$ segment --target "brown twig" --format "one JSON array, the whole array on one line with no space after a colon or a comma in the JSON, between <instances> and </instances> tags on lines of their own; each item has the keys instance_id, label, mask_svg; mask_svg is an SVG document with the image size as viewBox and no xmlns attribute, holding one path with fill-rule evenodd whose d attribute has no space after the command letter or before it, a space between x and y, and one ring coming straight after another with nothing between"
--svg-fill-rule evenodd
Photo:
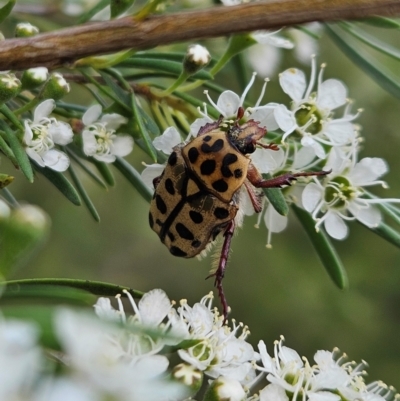
<instances>
[{"instance_id":1,"label":"brown twig","mask_svg":"<svg viewBox=\"0 0 400 401\"><path fill-rule=\"evenodd\" d=\"M221 6L205 10L184 12L150 17L142 21L137 21L129 17L103 22L95 22L38 35L32 38L12 39L1 42L0 53L0 70L16 70L39 66L53 67L70 65L81 57L110 53L129 48L142 49L178 42L208 38L261 29L268 29L300 24L312 21L330 21L358 19L375 15L390 16L400 15L400 0L269 0L228 7Z\"/></svg>"}]
</instances>

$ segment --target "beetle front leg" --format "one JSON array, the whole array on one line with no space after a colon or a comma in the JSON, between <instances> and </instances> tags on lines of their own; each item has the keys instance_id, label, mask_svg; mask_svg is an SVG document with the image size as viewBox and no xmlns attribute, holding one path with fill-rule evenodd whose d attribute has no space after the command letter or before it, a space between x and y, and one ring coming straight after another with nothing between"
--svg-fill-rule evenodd
<instances>
[{"instance_id":1,"label":"beetle front leg","mask_svg":"<svg viewBox=\"0 0 400 401\"><path fill-rule=\"evenodd\" d=\"M224 324L227 320L228 314L228 309L229 309L226 297L223 290L222 281L225 273L227 261L228 259L231 241L234 232L235 224L233 219L229 224L225 231L224 236L224 242L222 248L218 266L216 271L208 276L207 278L211 277L215 277L215 281L214 285L218 290L219 295L223 310Z\"/></svg>"},{"instance_id":2,"label":"beetle front leg","mask_svg":"<svg viewBox=\"0 0 400 401\"><path fill-rule=\"evenodd\" d=\"M280 188L285 185L291 186L292 181L296 181L298 177L319 176L323 176L329 174L331 171L306 172L294 173L289 172L273 178L269 179L264 179L260 173L254 165L250 164L249 165L247 173L247 178L252 184L254 186L258 188Z\"/></svg>"}]
</instances>

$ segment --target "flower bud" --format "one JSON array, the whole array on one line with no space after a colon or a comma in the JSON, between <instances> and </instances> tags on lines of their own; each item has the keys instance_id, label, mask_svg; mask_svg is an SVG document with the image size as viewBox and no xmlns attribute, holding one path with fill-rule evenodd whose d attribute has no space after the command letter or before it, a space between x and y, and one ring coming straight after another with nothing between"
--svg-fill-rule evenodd
<instances>
[{"instance_id":1,"label":"flower bud","mask_svg":"<svg viewBox=\"0 0 400 401\"><path fill-rule=\"evenodd\" d=\"M62 98L66 94L70 92L70 86L60 73L53 73L50 77L46 82L44 86L39 95L39 100L50 99L58 100Z\"/></svg>"},{"instance_id":2,"label":"flower bud","mask_svg":"<svg viewBox=\"0 0 400 401\"><path fill-rule=\"evenodd\" d=\"M27 22L17 23L15 30L15 37L31 37L36 35L39 33L39 29L35 26Z\"/></svg>"},{"instance_id":3,"label":"flower bud","mask_svg":"<svg viewBox=\"0 0 400 401\"><path fill-rule=\"evenodd\" d=\"M188 47L187 52L183 61L183 68L186 73L191 75L195 73L206 66L210 62L211 58L210 54L206 48L198 44L193 44Z\"/></svg>"},{"instance_id":4,"label":"flower bud","mask_svg":"<svg viewBox=\"0 0 400 401\"><path fill-rule=\"evenodd\" d=\"M45 212L37 206L29 205L23 205L13 210L7 220L0 220L0 238L2 246L2 251L0 254L0 271L5 277L15 265L26 259L31 252L40 245L47 235L50 227L50 222L49 218Z\"/></svg>"},{"instance_id":5,"label":"flower bud","mask_svg":"<svg viewBox=\"0 0 400 401\"><path fill-rule=\"evenodd\" d=\"M246 399L246 394L241 384L236 380L221 376L217 379L211 383L204 396L203 401L242 401Z\"/></svg>"},{"instance_id":6,"label":"flower bud","mask_svg":"<svg viewBox=\"0 0 400 401\"><path fill-rule=\"evenodd\" d=\"M48 71L46 67L38 67L36 68L32 68L25 71L24 72L21 78L22 86L22 90L29 89L27 90L33 89L37 87L43 83L48 79Z\"/></svg>"},{"instance_id":7,"label":"flower bud","mask_svg":"<svg viewBox=\"0 0 400 401\"><path fill-rule=\"evenodd\" d=\"M188 387L191 391L192 395L196 394L200 388L202 384L203 378L203 373L197 369L193 366L185 363L181 363L174 367L171 373L172 378Z\"/></svg>"},{"instance_id":8,"label":"flower bud","mask_svg":"<svg viewBox=\"0 0 400 401\"><path fill-rule=\"evenodd\" d=\"M4 103L16 96L20 92L21 88L21 83L15 75L11 73L7 73L3 74L0 74L0 104Z\"/></svg>"}]
</instances>

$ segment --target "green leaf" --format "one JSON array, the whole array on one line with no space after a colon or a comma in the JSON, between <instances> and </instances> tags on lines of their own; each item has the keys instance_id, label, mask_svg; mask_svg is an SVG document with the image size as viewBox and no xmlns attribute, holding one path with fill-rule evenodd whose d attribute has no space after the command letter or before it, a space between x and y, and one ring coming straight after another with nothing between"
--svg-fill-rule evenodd
<instances>
[{"instance_id":1,"label":"green leaf","mask_svg":"<svg viewBox=\"0 0 400 401\"><path fill-rule=\"evenodd\" d=\"M90 162L95 165L97 169L107 184L112 187L115 186L115 180L114 176L112 172L109 168L108 164L98 161L93 158Z\"/></svg>"},{"instance_id":2,"label":"green leaf","mask_svg":"<svg viewBox=\"0 0 400 401\"><path fill-rule=\"evenodd\" d=\"M81 182L75 172L71 164L70 165L68 170L74 183L76 187L78 192L83 200L84 203L95 221L99 222L100 221L100 217L93 203L90 198Z\"/></svg>"},{"instance_id":3,"label":"green leaf","mask_svg":"<svg viewBox=\"0 0 400 401\"><path fill-rule=\"evenodd\" d=\"M144 59L142 58L148 59L167 60L182 63L186 55L186 52L160 52L154 51L150 52L146 51L148 52L138 52L134 54L131 58L134 59ZM207 65L212 66L216 64L218 60L214 58L211 58L210 63Z\"/></svg>"},{"instance_id":4,"label":"green leaf","mask_svg":"<svg viewBox=\"0 0 400 401\"><path fill-rule=\"evenodd\" d=\"M90 169L83 163L79 156L74 153L71 149L67 148L64 148L69 155L86 173L98 184L103 188L107 190L108 188L104 181L99 177Z\"/></svg>"},{"instance_id":5,"label":"green leaf","mask_svg":"<svg viewBox=\"0 0 400 401\"><path fill-rule=\"evenodd\" d=\"M114 165L136 189L143 198L148 202L150 202L153 196L152 192L144 183L138 171L125 160L123 158L117 157Z\"/></svg>"},{"instance_id":6,"label":"green leaf","mask_svg":"<svg viewBox=\"0 0 400 401\"><path fill-rule=\"evenodd\" d=\"M123 107L126 111L131 112L131 110L129 106L130 102L130 98L129 94L120 87L117 82L112 79L109 74L101 70L98 71L102 77L107 85L107 92L110 97L118 104Z\"/></svg>"},{"instance_id":7,"label":"green leaf","mask_svg":"<svg viewBox=\"0 0 400 401\"><path fill-rule=\"evenodd\" d=\"M315 222L307 211L293 204L292 208L295 214L302 225L313 245L321 261L327 272L333 281L340 289L344 289L348 288L348 278L344 267L335 249L331 243L329 238L325 232L321 230L318 233L315 229Z\"/></svg>"},{"instance_id":8,"label":"green leaf","mask_svg":"<svg viewBox=\"0 0 400 401\"><path fill-rule=\"evenodd\" d=\"M68 287L84 291L97 296L116 296L118 293L124 296L123 290L127 291L135 298L140 298L143 296L143 292L137 291L125 286L117 285L99 281L86 280L58 278L44 278L42 279L32 279L10 280L3 283L8 286L6 287L15 290L22 286L38 287L49 286Z\"/></svg>"},{"instance_id":9,"label":"green leaf","mask_svg":"<svg viewBox=\"0 0 400 401\"><path fill-rule=\"evenodd\" d=\"M344 22L339 25L351 35L372 48L396 60L400 60L400 51L395 47L387 43L376 38L376 37L369 34L363 30L359 28L354 24Z\"/></svg>"},{"instance_id":10,"label":"green leaf","mask_svg":"<svg viewBox=\"0 0 400 401\"><path fill-rule=\"evenodd\" d=\"M400 28L400 23L396 20L390 18L377 16L373 16L375 17L371 17L364 19L359 20L369 25L379 27L381 28L396 29Z\"/></svg>"},{"instance_id":11,"label":"green leaf","mask_svg":"<svg viewBox=\"0 0 400 401\"><path fill-rule=\"evenodd\" d=\"M115 18L126 11L134 2L136 0L111 0L110 3L111 14L111 18Z\"/></svg>"},{"instance_id":12,"label":"green leaf","mask_svg":"<svg viewBox=\"0 0 400 401\"><path fill-rule=\"evenodd\" d=\"M132 58L125 60L116 66L123 68L133 68L148 69L170 73L178 76L181 74L183 66L182 62L169 61L164 59L142 58ZM192 75L192 78L198 80L212 80L213 76L209 72L205 70L201 70Z\"/></svg>"},{"instance_id":13,"label":"green leaf","mask_svg":"<svg viewBox=\"0 0 400 401\"><path fill-rule=\"evenodd\" d=\"M4 140L2 136L0 134L0 149L8 159L12 162L15 167L18 167L18 161L17 161L13 152Z\"/></svg>"},{"instance_id":14,"label":"green leaf","mask_svg":"<svg viewBox=\"0 0 400 401\"><path fill-rule=\"evenodd\" d=\"M360 50L359 45L351 45L349 40L344 38L338 34L338 30L329 25L325 25L328 33L331 38L346 55L378 84L389 93L398 98L400 98L400 83L398 82L396 77L381 64L368 56Z\"/></svg>"},{"instance_id":15,"label":"green leaf","mask_svg":"<svg viewBox=\"0 0 400 401\"><path fill-rule=\"evenodd\" d=\"M263 188L263 191L267 198L274 208L279 214L283 216L287 216L289 212L289 210L288 206L281 189L279 188ZM263 174L263 179L268 179L272 178L270 174Z\"/></svg>"},{"instance_id":16,"label":"green leaf","mask_svg":"<svg viewBox=\"0 0 400 401\"><path fill-rule=\"evenodd\" d=\"M392 228L384 223L382 223L376 228L370 228L366 226L368 228L373 232L385 239L387 241L399 248L400 248L400 233L396 231Z\"/></svg>"},{"instance_id":17,"label":"green leaf","mask_svg":"<svg viewBox=\"0 0 400 401\"><path fill-rule=\"evenodd\" d=\"M67 199L77 206L81 206L81 200L78 193L74 187L62 173L53 170L45 167L41 167L34 163L34 168L51 182Z\"/></svg>"},{"instance_id":18,"label":"green leaf","mask_svg":"<svg viewBox=\"0 0 400 401\"><path fill-rule=\"evenodd\" d=\"M81 24L88 21L96 14L102 10L109 5L110 1L111 0L100 0L97 4L88 11L81 15L76 23Z\"/></svg>"},{"instance_id":19,"label":"green leaf","mask_svg":"<svg viewBox=\"0 0 400 401\"><path fill-rule=\"evenodd\" d=\"M156 151L153 145L150 137L146 127L143 121L142 114L136 100L134 92L132 92L131 95L131 101L130 101L132 113L135 121L139 129L139 132L144 143L148 154L156 163L157 159Z\"/></svg>"},{"instance_id":20,"label":"green leaf","mask_svg":"<svg viewBox=\"0 0 400 401\"><path fill-rule=\"evenodd\" d=\"M158 126L150 116L140 107L138 107L138 111L140 112L142 121L147 131L151 133L152 138L154 138L160 135L161 134L160 130Z\"/></svg>"},{"instance_id":21,"label":"green leaf","mask_svg":"<svg viewBox=\"0 0 400 401\"><path fill-rule=\"evenodd\" d=\"M9 145L15 156L15 158L21 170L30 183L34 182L34 177L32 167L27 154L23 146L17 136L15 132L13 132L3 120L0 120L0 126L5 133L5 136L7 140Z\"/></svg>"},{"instance_id":22,"label":"green leaf","mask_svg":"<svg viewBox=\"0 0 400 401\"><path fill-rule=\"evenodd\" d=\"M16 0L9 0L9 2L2 7L0 9L0 23L2 23L8 16L11 12L16 2Z\"/></svg>"}]
</instances>

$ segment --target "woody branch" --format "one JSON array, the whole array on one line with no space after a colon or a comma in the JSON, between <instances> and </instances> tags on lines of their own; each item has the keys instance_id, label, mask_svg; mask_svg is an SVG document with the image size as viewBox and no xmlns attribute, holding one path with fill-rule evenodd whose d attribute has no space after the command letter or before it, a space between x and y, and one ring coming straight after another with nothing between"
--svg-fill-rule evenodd
<instances>
[{"instance_id":1,"label":"woody branch","mask_svg":"<svg viewBox=\"0 0 400 401\"><path fill-rule=\"evenodd\" d=\"M266 2L258 2L229 7L218 6L204 10L152 16L140 21L136 20L132 17L126 17L109 21L89 23L27 38L5 40L0 45L0 70L17 70L38 66L55 67L72 65L77 59L88 56L110 53L131 48L139 50L183 41L202 39L261 29L273 29L315 21L331 22L344 19L348 20L365 18L377 15L384 16L400 15L400 1L396 0L274 0Z\"/></svg>"}]
</instances>

